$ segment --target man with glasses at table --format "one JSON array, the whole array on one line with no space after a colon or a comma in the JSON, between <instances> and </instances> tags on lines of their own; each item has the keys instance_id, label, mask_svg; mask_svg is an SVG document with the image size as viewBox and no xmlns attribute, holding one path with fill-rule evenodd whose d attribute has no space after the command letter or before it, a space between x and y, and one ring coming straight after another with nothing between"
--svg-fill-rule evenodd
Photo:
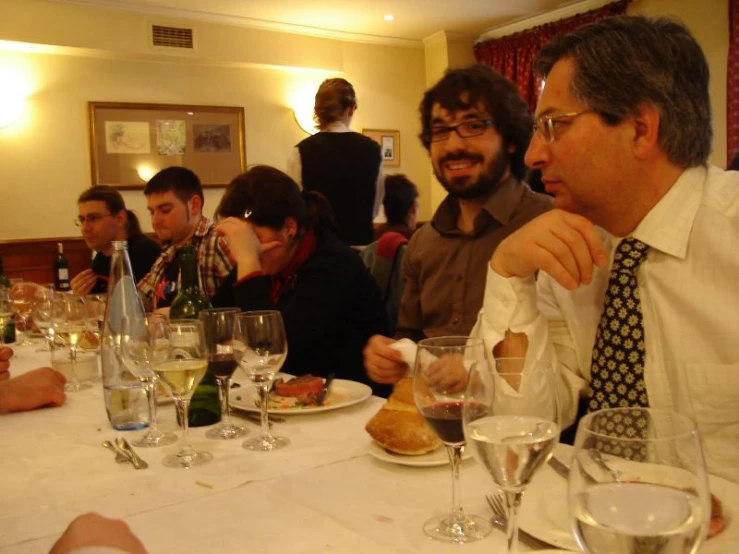
<instances>
[{"instance_id":1,"label":"man with glasses at table","mask_svg":"<svg viewBox=\"0 0 739 554\"><path fill-rule=\"evenodd\" d=\"M110 186L94 186L82 192L78 199L79 216L75 220L75 224L81 229L83 238L90 249L96 252L90 269L82 271L70 281L73 294L83 296L90 293L106 293L114 241L126 240L134 277L138 281L147 274L160 253L159 245L143 233L137 217L132 211L127 209L120 193Z\"/></svg>"},{"instance_id":2,"label":"man with glasses at table","mask_svg":"<svg viewBox=\"0 0 739 554\"><path fill-rule=\"evenodd\" d=\"M530 167L541 169L544 186L555 195L555 210L541 216L506 239L492 255L479 331L494 351L555 361L564 427L574 422L578 413L616 407L643 407L676 410L694 419L701 434L708 471L739 482L739 317L739 292L735 278L739 275L739 174L707 165L712 139L708 63L699 45L684 26L674 20L621 16L604 19L554 39L538 56L536 70L547 79L537 109L536 132L525 158Z\"/></svg>"},{"instance_id":3,"label":"man with glasses at table","mask_svg":"<svg viewBox=\"0 0 739 554\"><path fill-rule=\"evenodd\" d=\"M489 255L505 237L551 207L551 198L533 192L523 181L526 175L523 157L532 134L532 122L528 108L513 83L486 66L475 65L465 68L448 70L440 81L425 94L420 107L422 124L421 142L428 149L436 177L448 193L431 220L414 233L408 245L403 263L404 290L399 312L397 337L407 337L417 341L425 337L469 334L481 306ZM371 338L365 349L365 368L372 379L380 383L395 383L406 373L407 367L398 351L390 347L393 339L377 335Z\"/></svg>"}]
</instances>

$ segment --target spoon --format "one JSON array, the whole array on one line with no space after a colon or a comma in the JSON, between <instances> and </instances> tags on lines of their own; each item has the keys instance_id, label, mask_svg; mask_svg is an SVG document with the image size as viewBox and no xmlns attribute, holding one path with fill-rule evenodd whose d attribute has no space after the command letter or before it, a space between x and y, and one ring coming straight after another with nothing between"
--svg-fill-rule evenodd
<instances>
[{"instance_id":1,"label":"spoon","mask_svg":"<svg viewBox=\"0 0 739 554\"><path fill-rule=\"evenodd\" d=\"M114 452L116 456L114 460L118 463L128 463L130 460L130 458L124 454L112 443L108 440L102 441L102 446Z\"/></svg>"},{"instance_id":2,"label":"spoon","mask_svg":"<svg viewBox=\"0 0 739 554\"><path fill-rule=\"evenodd\" d=\"M123 451L130 459L135 469L145 469L149 466L144 460L139 457L126 440L122 437L116 437L115 443L119 449Z\"/></svg>"}]
</instances>

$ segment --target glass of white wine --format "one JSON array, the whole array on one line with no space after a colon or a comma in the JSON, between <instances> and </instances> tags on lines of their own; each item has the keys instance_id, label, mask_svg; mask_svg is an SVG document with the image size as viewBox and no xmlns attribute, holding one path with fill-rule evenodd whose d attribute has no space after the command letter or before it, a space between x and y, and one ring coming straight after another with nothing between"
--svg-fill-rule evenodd
<instances>
[{"instance_id":1,"label":"glass of white wine","mask_svg":"<svg viewBox=\"0 0 739 554\"><path fill-rule=\"evenodd\" d=\"M65 384L65 391L74 392L90 389L93 385L87 381L81 382L78 378L76 370L76 366L78 359L79 345L85 335L86 329L85 321L86 317L86 310L84 304L84 300L79 297L68 294L64 296L63 313L63 320L61 336L62 340L66 341L69 351L69 373L71 380ZM54 357L52 353L52 362L54 362Z\"/></svg>"},{"instance_id":2,"label":"glass of white wine","mask_svg":"<svg viewBox=\"0 0 739 554\"><path fill-rule=\"evenodd\" d=\"M4 345L5 337L5 329L12 317L12 310L9 292L9 288L0 285L0 346Z\"/></svg>"},{"instance_id":3,"label":"glass of white wine","mask_svg":"<svg viewBox=\"0 0 739 554\"><path fill-rule=\"evenodd\" d=\"M569 479L569 513L577 540L584 551L593 554L613 553L628 554L677 552L695 554L706 536L710 514L710 496L704 459L698 431L692 419L672 411L643 408L611 408L590 413L579 421Z\"/></svg>"},{"instance_id":4,"label":"glass of white wine","mask_svg":"<svg viewBox=\"0 0 739 554\"><path fill-rule=\"evenodd\" d=\"M190 444L188 421L188 412L190 400L194 391L204 376L207 368L207 354L202 322L193 320L174 320L163 326L162 338L157 340L161 348L161 356L156 354L157 360L152 367L157 375L171 390L182 426L182 447L178 453L164 458L163 463L166 467L187 468L209 462L213 457L211 453L204 451L196 451ZM166 353L162 347L166 344Z\"/></svg>"},{"instance_id":5,"label":"glass of white wine","mask_svg":"<svg viewBox=\"0 0 739 554\"><path fill-rule=\"evenodd\" d=\"M157 422L157 387L160 380L153 367L156 363L167 359L167 343L164 339L165 329L168 322L167 317L157 312L123 317L119 352L121 361L144 386L149 404L150 420L148 431L132 443L134 446L149 447L158 447L168 445L177 441L177 436L173 433L160 431Z\"/></svg>"},{"instance_id":6,"label":"glass of white wine","mask_svg":"<svg viewBox=\"0 0 739 554\"><path fill-rule=\"evenodd\" d=\"M233 338L233 346L236 357L240 359L239 366L258 389L261 417L260 436L245 440L242 447L250 450L269 451L281 448L290 444L289 438L273 436L269 428L268 415L269 390L276 373L280 370L285 361L288 351L287 339L281 313L275 310L246 312L238 314L234 323Z\"/></svg>"},{"instance_id":7,"label":"glass of white wine","mask_svg":"<svg viewBox=\"0 0 739 554\"><path fill-rule=\"evenodd\" d=\"M23 339L18 346L30 346L33 344L30 339L30 334L29 317L32 311L37 285L34 283L24 281L20 281L13 284L10 290L10 297L13 308L20 318L23 329Z\"/></svg>"},{"instance_id":8,"label":"glass of white wine","mask_svg":"<svg viewBox=\"0 0 739 554\"><path fill-rule=\"evenodd\" d=\"M524 492L537 470L549 460L560 436L559 412L553 372L548 362L518 358L497 358L486 364L478 364L471 369L463 408L464 433L473 455L486 470L503 494L507 510L507 553L517 553L518 535L518 514Z\"/></svg>"}]
</instances>

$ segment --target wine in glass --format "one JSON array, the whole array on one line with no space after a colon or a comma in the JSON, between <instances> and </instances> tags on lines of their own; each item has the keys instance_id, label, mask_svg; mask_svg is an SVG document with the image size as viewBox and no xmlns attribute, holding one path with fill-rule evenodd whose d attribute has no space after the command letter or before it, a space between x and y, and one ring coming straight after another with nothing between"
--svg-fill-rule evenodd
<instances>
[{"instance_id":1,"label":"wine in glass","mask_svg":"<svg viewBox=\"0 0 739 554\"><path fill-rule=\"evenodd\" d=\"M462 412L466 386L470 369L486 365L485 347L482 339L458 336L425 339L419 342L414 371L414 397L417 408L445 445L451 463L452 479L452 509L449 514L429 519L423 527L425 533L435 539L458 543L464 543L483 538L491 532L492 526L486 519L479 516L466 514L458 501L459 487L459 475L465 444L462 422Z\"/></svg>"},{"instance_id":2,"label":"wine in glass","mask_svg":"<svg viewBox=\"0 0 739 554\"><path fill-rule=\"evenodd\" d=\"M150 313L145 315L124 316L122 323L119 353L121 361L143 385L146 393L149 406L150 422L148 430L144 435L133 442L134 446L149 447L156 447L168 445L177 441L177 436L173 433L160 431L157 422L157 401L156 390L160 379L152 367L158 362L166 360L167 354L167 344L164 338L167 319L165 315L157 313Z\"/></svg>"},{"instance_id":3,"label":"wine in glass","mask_svg":"<svg viewBox=\"0 0 739 554\"><path fill-rule=\"evenodd\" d=\"M225 440L239 438L245 434L245 428L232 424L230 417L229 394L231 377L239 362L237 355L244 353L239 350L235 350L233 344L233 335L236 316L241 311L237 308L202 309L199 314L199 319L203 323L208 357L208 366L218 382L221 407L221 423L205 433L208 438Z\"/></svg>"},{"instance_id":4,"label":"wine in glass","mask_svg":"<svg viewBox=\"0 0 739 554\"><path fill-rule=\"evenodd\" d=\"M20 318L23 329L23 339L18 346L30 346L33 344L30 339L29 317L32 311L35 294L38 286L34 283L24 281L20 281L13 284L10 290L10 297L13 308Z\"/></svg>"},{"instance_id":5,"label":"wine in glass","mask_svg":"<svg viewBox=\"0 0 739 554\"><path fill-rule=\"evenodd\" d=\"M9 288L0 285L0 346L4 345L5 341L5 330L12 317L12 308Z\"/></svg>"},{"instance_id":6,"label":"wine in glass","mask_svg":"<svg viewBox=\"0 0 739 554\"><path fill-rule=\"evenodd\" d=\"M698 430L691 419L675 412L643 408L611 408L590 413L579 421L569 481L569 512L577 540L584 551L593 554L641 554L696 553L704 540L710 517L710 496L704 460Z\"/></svg>"},{"instance_id":7,"label":"wine in glass","mask_svg":"<svg viewBox=\"0 0 739 554\"><path fill-rule=\"evenodd\" d=\"M158 358L152 367L158 376L171 390L182 427L182 449L176 454L168 456L162 461L166 467L180 467L187 468L209 462L214 457L208 452L194 450L190 443L188 424L188 412L190 400L195 389L203 378L207 368L207 357L202 323L194 320L175 320L163 326L163 337L159 341L162 353L154 355Z\"/></svg>"},{"instance_id":8,"label":"wine in glass","mask_svg":"<svg viewBox=\"0 0 739 554\"><path fill-rule=\"evenodd\" d=\"M517 553L518 531L518 513L524 491L535 473L550 458L559 438L560 431L558 405L553 374L549 363L521 358L497 358L486 365L478 363L470 372L463 413L464 433L475 457L483 466L503 493L507 510L507 550L509 554Z\"/></svg>"},{"instance_id":9,"label":"wine in glass","mask_svg":"<svg viewBox=\"0 0 739 554\"><path fill-rule=\"evenodd\" d=\"M285 437L274 437L269 430L268 413L269 390L275 375L283 365L288 351L287 341L282 317L280 311L254 311L241 313L236 316L233 333L234 348L240 358L239 365L259 392L261 419L260 436L244 441L243 446L247 449L261 451L270 451L286 446L291 442Z\"/></svg>"},{"instance_id":10,"label":"wine in glass","mask_svg":"<svg viewBox=\"0 0 739 554\"><path fill-rule=\"evenodd\" d=\"M74 392L90 389L92 385L89 381L81 382L78 378L76 367L78 362L79 346L86 332L86 312L83 299L71 294L64 294L61 299L61 314L57 314L61 319L60 338L62 343L66 342L69 352L69 362L68 366L70 378L65 385L65 391ZM52 365L56 365L54 360L61 361L52 350ZM65 351L65 345L62 344L62 350Z\"/></svg>"}]
</instances>

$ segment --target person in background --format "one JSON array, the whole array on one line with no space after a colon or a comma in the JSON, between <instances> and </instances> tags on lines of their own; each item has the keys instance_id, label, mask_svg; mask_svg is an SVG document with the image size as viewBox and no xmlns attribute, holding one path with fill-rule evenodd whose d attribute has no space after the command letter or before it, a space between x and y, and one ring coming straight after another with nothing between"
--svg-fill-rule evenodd
<instances>
[{"instance_id":1,"label":"person in background","mask_svg":"<svg viewBox=\"0 0 739 554\"><path fill-rule=\"evenodd\" d=\"M182 245L190 243L196 248L202 288L206 295L212 296L233 267L225 239L216 233L209 219L203 215L204 196L200 181L195 173L184 167L173 166L160 171L147 184L144 191L153 228L165 248L148 273L138 284L139 291L152 307L160 308L169 306L178 293L177 287L179 272L179 265L176 258L176 251Z\"/></svg>"},{"instance_id":2,"label":"person in background","mask_svg":"<svg viewBox=\"0 0 739 554\"><path fill-rule=\"evenodd\" d=\"M409 239L415 230L418 210L418 192L416 187L405 175L396 174L385 177L385 192L383 204L387 222L375 229L374 237L375 241L386 232L396 232Z\"/></svg>"},{"instance_id":3,"label":"person in background","mask_svg":"<svg viewBox=\"0 0 739 554\"><path fill-rule=\"evenodd\" d=\"M379 144L363 135L350 130L352 118L357 108L356 94L352 85L343 78L326 79L320 86L315 98L314 117L320 132L300 142L292 151L287 161L287 172L305 191L318 191L330 201L338 226L338 237L349 245L366 245L373 241L373 219L377 216L384 192L384 178Z\"/></svg>"},{"instance_id":4,"label":"person in background","mask_svg":"<svg viewBox=\"0 0 739 554\"><path fill-rule=\"evenodd\" d=\"M49 554L147 554L147 550L141 541L132 532L126 523L117 519L110 519L95 513L89 513L78 516L71 522L50 550Z\"/></svg>"},{"instance_id":5,"label":"person in background","mask_svg":"<svg viewBox=\"0 0 739 554\"><path fill-rule=\"evenodd\" d=\"M421 141L428 150L436 177L448 193L431 220L414 233L407 247L403 262L404 289L400 305L396 338L405 337L417 340L427 337L469 334L482 303L489 255L506 237L535 217L551 208L551 198L531 191L524 181L526 169L523 159L532 134L532 119L514 84L487 66L474 65L466 68L448 70L440 81L425 94L420 107L422 128ZM370 378L380 383L395 383L408 369L399 352L390 346L394 340L384 336L374 336L365 347L365 365Z\"/></svg>"},{"instance_id":6,"label":"person in background","mask_svg":"<svg viewBox=\"0 0 739 554\"><path fill-rule=\"evenodd\" d=\"M120 193L112 187L100 185L92 187L82 192L78 199L79 217L74 221L81 229L83 238L90 249L96 252L91 269L82 271L71 280L71 289L74 294L81 296L91 293L106 293L114 241L126 240L128 244L128 251L134 276L137 281L147 274L160 253L160 248L157 243L146 236L142 231L136 214L127 209Z\"/></svg>"},{"instance_id":7,"label":"person in background","mask_svg":"<svg viewBox=\"0 0 739 554\"><path fill-rule=\"evenodd\" d=\"M334 371L338 377L367 383L362 364L362 348L371 335L388 332L387 318L377 285L357 254L334 235L335 226L328 201L316 192L302 192L288 175L272 167L256 165L230 183L217 210L218 217L223 217L216 230L227 237L237 266L212 300L213 306L236 306L243 310L277 309L282 313L290 351L281 371L295 375L308 373L324 377ZM375 385L375 394L387 394L390 390Z\"/></svg>"},{"instance_id":8,"label":"person in background","mask_svg":"<svg viewBox=\"0 0 739 554\"><path fill-rule=\"evenodd\" d=\"M65 377L60 373L48 367L42 367L12 378L10 374L10 360L14 351L8 347L0 347L0 414L31 410L46 406L60 406L65 402L66 396L64 391Z\"/></svg>"},{"instance_id":9,"label":"person in background","mask_svg":"<svg viewBox=\"0 0 739 554\"><path fill-rule=\"evenodd\" d=\"M708 65L700 46L684 25L672 19L622 16L606 18L556 38L539 53L535 67L546 83L538 104L535 134L526 155L527 165L541 170L543 183L555 196L555 210L537 218L506 239L492 254L483 310L477 330L496 354L552 360L557 371L563 428L575 421L579 413L613 407L646 407L681 411L698 424L708 471L739 483L739 352L737 348L739 301L736 279L739 268L739 174L707 165L713 138Z\"/></svg>"}]
</instances>

